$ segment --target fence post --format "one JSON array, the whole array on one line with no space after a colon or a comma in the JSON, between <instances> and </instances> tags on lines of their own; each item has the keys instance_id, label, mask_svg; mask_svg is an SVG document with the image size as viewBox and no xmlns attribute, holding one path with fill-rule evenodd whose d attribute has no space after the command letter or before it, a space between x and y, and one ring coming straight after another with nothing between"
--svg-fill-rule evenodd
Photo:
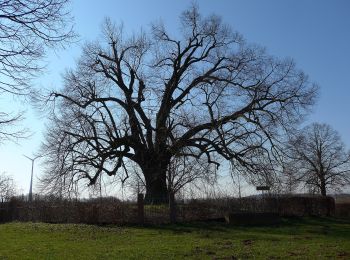
<instances>
[{"instance_id":1,"label":"fence post","mask_svg":"<svg viewBox=\"0 0 350 260\"><path fill-rule=\"evenodd\" d=\"M137 202L138 208L138 220L139 224L144 224L144 196L141 192L140 194L138 194Z\"/></svg>"},{"instance_id":2,"label":"fence post","mask_svg":"<svg viewBox=\"0 0 350 260\"><path fill-rule=\"evenodd\" d=\"M171 191L169 193L169 203L170 217L170 221L171 223L175 223L176 221L176 206L174 193L175 192Z\"/></svg>"}]
</instances>

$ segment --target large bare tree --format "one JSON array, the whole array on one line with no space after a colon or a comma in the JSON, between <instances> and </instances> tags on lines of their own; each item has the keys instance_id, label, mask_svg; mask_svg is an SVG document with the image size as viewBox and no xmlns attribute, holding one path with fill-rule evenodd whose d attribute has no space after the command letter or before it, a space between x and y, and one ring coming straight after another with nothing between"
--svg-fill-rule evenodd
<instances>
[{"instance_id":1,"label":"large bare tree","mask_svg":"<svg viewBox=\"0 0 350 260\"><path fill-rule=\"evenodd\" d=\"M40 62L45 55L47 47L54 47L61 46L74 38L74 34L72 30L71 19L67 7L69 0L0 0L0 95L4 96L8 94L19 95L28 95L30 92L30 80L44 68L44 64ZM14 130L13 124L22 118L20 114L14 115L6 111L0 111L0 140L15 138L22 136L23 132Z\"/></svg>"},{"instance_id":2,"label":"large bare tree","mask_svg":"<svg viewBox=\"0 0 350 260\"><path fill-rule=\"evenodd\" d=\"M343 187L350 184L350 152L347 152L343 143L337 131L327 124L314 123L304 128L297 134L293 136L289 142L289 145L287 149L289 165L292 165L294 181L302 182L303 183L319 192L322 196L326 196L329 189L334 189Z\"/></svg>"},{"instance_id":3,"label":"large bare tree","mask_svg":"<svg viewBox=\"0 0 350 260\"><path fill-rule=\"evenodd\" d=\"M236 166L255 172L260 170L261 160L268 157L273 152L278 135L298 121L300 117L313 102L317 87L309 82L305 74L296 69L293 61L276 59L257 46L246 44L241 35L233 31L216 16L202 17L195 6L183 12L180 18L181 29L178 34L168 32L162 23L152 25L150 32L128 37L122 28L107 20L103 28L104 40L86 45L77 68L65 74L65 85L62 90L51 93L50 97L56 105L43 149L48 155L46 163L48 169L44 180L48 187L55 187L63 175L68 180L86 179L91 184L95 183L100 174L116 175L129 159L138 164L146 182L146 201L151 202L167 201L166 171L173 157L206 158L207 163L218 166L221 159L234 161Z\"/></svg>"}]
</instances>

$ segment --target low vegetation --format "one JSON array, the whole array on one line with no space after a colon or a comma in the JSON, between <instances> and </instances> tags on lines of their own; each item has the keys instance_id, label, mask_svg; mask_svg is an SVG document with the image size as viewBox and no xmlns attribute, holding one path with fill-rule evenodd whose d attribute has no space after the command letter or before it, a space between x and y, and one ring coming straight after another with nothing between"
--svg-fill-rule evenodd
<instances>
[{"instance_id":1,"label":"low vegetation","mask_svg":"<svg viewBox=\"0 0 350 260\"><path fill-rule=\"evenodd\" d=\"M0 259L138 259L259 259L283 259L287 258L306 259L350 259L350 220L345 220L322 218L306 218L302 219L284 220L280 227L239 227L229 226L223 223L206 223L144 227L135 227L100 226L68 224L22 223L15 222L0 225Z\"/></svg>"}]
</instances>

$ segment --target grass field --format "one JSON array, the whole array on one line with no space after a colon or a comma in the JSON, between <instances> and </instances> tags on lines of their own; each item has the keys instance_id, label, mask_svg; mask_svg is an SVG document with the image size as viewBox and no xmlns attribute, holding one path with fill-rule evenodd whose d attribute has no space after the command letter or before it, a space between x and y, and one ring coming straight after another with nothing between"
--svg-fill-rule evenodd
<instances>
[{"instance_id":1,"label":"grass field","mask_svg":"<svg viewBox=\"0 0 350 260\"><path fill-rule=\"evenodd\" d=\"M202 223L182 225L168 225L153 227L104 227L68 224L16 223L0 224L0 259L237 259L283 259L287 258L302 259L350 259L350 221L331 219L310 219L286 220L279 227L237 227L229 226L223 223Z\"/></svg>"}]
</instances>

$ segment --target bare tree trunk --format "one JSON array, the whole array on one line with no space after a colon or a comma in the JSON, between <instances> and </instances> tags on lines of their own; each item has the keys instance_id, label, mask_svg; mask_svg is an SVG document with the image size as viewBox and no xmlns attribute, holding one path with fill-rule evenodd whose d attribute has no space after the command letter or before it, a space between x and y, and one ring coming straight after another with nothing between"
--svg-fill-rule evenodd
<instances>
[{"instance_id":1,"label":"bare tree trunk","mask_svg":"<svg viewBox=\"0 0 350 260\"><path fill-rule=\"evenodd\" d=\"M145 203L150 204L155 204L168 203L168 191L166 183L166 170L152 168L145 171L144 172L145 179L146 183L146 190Z\"/></svg>"},{"instance_id":2,"label":"bare tree trunk","mask_svg":"<svg viewBox=\"0 0 350 260\"><path fill-rule=\"evenodd\" d=\"M326 187L326 185L325 180L321 179L321 184L320 189L322 197L323 196L327 196Z\"/></svg>"},{"instance_id":3,"label":"bare tree trunk","mask_svg":"<svg viewBox=\"0 0 350 260\"><path fill-rule=\"evenodd\" d=\"M152 152L148 152L143 154L142 159L139 163L140 167L142 170L145 180L146 187L145 204L160 204L169 202L169 197L166 179L167 170L170 163L170 159L165 156L165 152L156 153Z\"/></svg>"}]
</instances>

